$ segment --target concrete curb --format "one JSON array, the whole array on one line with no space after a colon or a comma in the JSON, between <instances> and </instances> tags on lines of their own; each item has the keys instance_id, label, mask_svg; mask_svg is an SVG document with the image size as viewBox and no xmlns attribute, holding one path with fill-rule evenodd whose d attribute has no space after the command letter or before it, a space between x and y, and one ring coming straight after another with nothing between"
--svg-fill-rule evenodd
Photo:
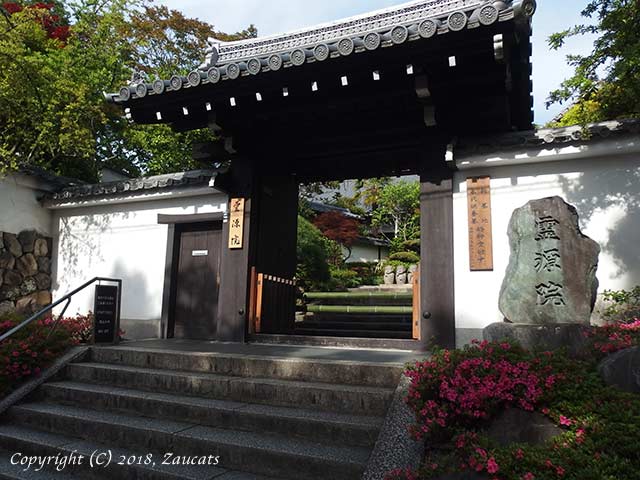
<instances>
[{"instance_id":1,"label":"concrete curb","mask_svg":"<svg viewBox=\"0 0 640 480\"><path fill-rule=\"evenodd\" d=\"M71 349L64 355L53 363L50 367L43 371L40 375L29 381L11 393L6 397L0 400L0 416L9 408L23 399L43 384L59 373L67 364L84 357L89 350L90 346L76 346Z\"/></svg>"},{"instance_id":2,"label":"concrete curb","mask_svg":"<svg viewBox=\"0 0 640 480\"><path fill-rule=\"evenodd\" d=\"M409 426L415 424L415 416L408 406L405 401L410 383L410 379L403 374L395 392L377 441L369 459L367 467L361 480L383 480L388 473L395 469L416 468L420 465L424 455L424 444L411 438L409 431Z\"/></svg>"}]
</instances>

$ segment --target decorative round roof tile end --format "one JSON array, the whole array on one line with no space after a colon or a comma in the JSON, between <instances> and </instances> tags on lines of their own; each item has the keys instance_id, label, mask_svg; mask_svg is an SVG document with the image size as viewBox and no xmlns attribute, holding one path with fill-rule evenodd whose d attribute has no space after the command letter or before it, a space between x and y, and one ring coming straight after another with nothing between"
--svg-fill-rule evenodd
<instances>
[{"instance_id":1,"label":"decorative round roof tile end","mask_svg":"<svg viewBox=\"0 0 640 480\"><path fill-rule=\"evenodd\" d=\"M397 26L392 29L390 34L392 42L397 45L405 42L408 38L409 34L408 29L404 26Z\"/></svg>"},{"instance_id":2,"label":"decorative round roof tile end","mask_svg":"<svg viewBox=\"0 0 640 480\"><path fill-rule=\"evenodd\" d=\"M372 32L365 35L364 40L364 45L367 50L371 51L375 50L380 47L381 43L381 38L379 34L374 32Z\"/></svg>"},{"instance_id":3,"label":"decorative round roof tile end","mask_svg":"<svg viewBox=\"0 0 640 480\"><path fill-rule=\"evenodd\" d=\"M253 75L256 75L260 73L262 66L260 60L256 58L251 58L247 63L247 68L249 72Z\"/></svg>"},{"instance_id":4,"label":"decorative round roof tile end","mask_svg":"<svg viewBox=\"0 0 640 480\"><path fill-rule=\"evenodd\" d=\"M179 90L181 89L183 85L183 81L181 77L177 75L175 75L171 77L170 81L170 85L173 90Z\"/></svg>"},{"instance_id":5,"label":"decorative round roof tile end","mask_svg":"<svg viewBox=\"0 0 640 480\"><path fill-rule=\"evenodd\" d=\"M325 44L318 44L314 49L314 55L315 59L319 61L323 61L329 58L330 52L329 47Z\"/></svg>"},{"instance_id":6,"label":"decorative round roof tile end","mask_svg":"<svg viewBox=\"0 0 640 480\"><path fill-rule=\"evenodd\" d=\"M488 26L494 24L498 20L499 16L499 12L497 8L493 5L486 5L481 7L479 11L479 22L483 25Z\"/></svg>"},{"instance_id":7,"label":"decorative round roof tile end","mask_svg":"<svg viewBox=\"0 0 640 480\"><path fill-rule=\"evenodd\" d=\"M283 63L282 57L278 54L274 54L269 57L268 62L269 68L273 71L277 71L282 67Z\"/></svg>"},{"instance_id":8,"label":"decorative round roof tile end","mask_svg":"<svg viewBox=\"0 0 640 480\"><path fill-rule=\"evenodd\" d=\"M439 23L437 20L427 19L420 24L418 28L419 33L422 38L430 38L436 35L439 27Z\"/></svg>"},{"instance_id":9,"label":"decorative round roof tile end","mask_svg":"<svg viewBox=\"0 0 640 480\"><path fill-rule=\"evenodd\" d=\"M350 38L342 38L338 43L338 51L341 55L346 56L350 55L354 50L355 46L353 40Z\"/></svg>"},{"instance_id":10,"label":"decorative round roof tile end","mask_svg":"<svg viewBox=\"0 0 640 480\"><path fill-rule=\"evenodd\" d=\"M152 84L152 88L155 94L160 94L164 93L165 89L165 82L160 79L156 79Z\"/></svg>"},{"instance_id":11,"label":"decorative round roof tile end","mask_svg":"<svg viewBox=\"0 0 640 480\"><path fill-rule=\"evenodd\" d=\"M201 82L201 76L199 71L193 71L188 74L187 79L189 84L193 87L197 87Z\"/></svg>"},{"instance_id":12,"label":"decorative round roof tile end","mask_svg":"<svg viewBox=\"0 0 640 480\"><path fill-rule=\"evenodd\" d=\"M448 16L448 25L450 30L455 31L461 31L466 27L468 19L467 15L463 12L455 12Z\"/></svg>"},{"instance_id":13,"label":"decorative round roof tile end","mask_svg":"<svg viewBox=\"0 0 640 480\"><path fill-rule=\"evenodd\" d=\"M290 58L291 56L291 63L296 66L300 66L304 64L306 60L306 53L301 49L296 49L291 52Z\"/></svg>"},{"instance_id":14,"label":"decorative round roof tile end","mask_svg":"<svg viewBox=\"0 0 640 480\"><path fill-rule=\"evenodd\" d=\"M145 83L141 83L135 86L135 90L136 96L141 98L146 96L147 94L147 86Z\"/></svg>"},{"instance_id":15,"label":"decorative round roof tile end","mask_svg":"<svg viewBox=\"0 0 640 480\"><path fill-rule=\"evenodd\" d=\"M122 87L119 92L119 98L120 100L125 102L130 100L131 96L131 91L129 87Z\"/></svg>"},{"instance_id":16,"label":"decorative round roof tile end","mask_svg":"<svg viewBox=\"0 0 640 480\"><path fill-rule=\"evenodd\" d=\"M234 63L231 63L226 66L226 74L228 78L233 80L236 79L240 76L240 66Z\"/></svg>"},{"instance_id":17,"label":"decorative round roof tile end","mask_svg":"<svg viewBox=\"0 0 640 480\"><path fill-rule=\"evenodd\" d=\"M221 77L221 74L219 68L215 67L211 67L207 72L207 77L209 81L209 82L214 84L219 82Z\"/></svg>"}]
</instances>

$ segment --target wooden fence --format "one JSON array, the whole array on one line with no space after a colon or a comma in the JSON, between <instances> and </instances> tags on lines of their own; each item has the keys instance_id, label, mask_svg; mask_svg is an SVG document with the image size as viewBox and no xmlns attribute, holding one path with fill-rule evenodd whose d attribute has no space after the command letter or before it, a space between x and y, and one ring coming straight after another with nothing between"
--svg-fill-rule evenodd
<instances>
[{"instance_id":1,"label":"wooden fence","mask_svg":"<svg viewBox=\"0 0 640 480\"><path fill-rule=\"evenodd\" d=\"M250 333L260 333L283 334L289 333L293 329L295 322L296 286L294 280L257 272L254 266L251 273L249 329Z\"/></svg>"}]
</instances>

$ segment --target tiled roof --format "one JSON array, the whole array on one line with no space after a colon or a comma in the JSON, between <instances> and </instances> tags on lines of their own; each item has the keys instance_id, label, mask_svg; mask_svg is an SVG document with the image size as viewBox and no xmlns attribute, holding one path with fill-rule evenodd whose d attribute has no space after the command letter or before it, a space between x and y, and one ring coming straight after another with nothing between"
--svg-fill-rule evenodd
<instances>
[{"instance_id":1,"label":"tiled roof","mask_svg":"<svg viewBox=\"0 0 640 480\"><path fill-rule=\"evenodd\" d=\"M226 42L210 39L204 63L185 77L175 75L169 79L160 79L150 82L145 80L144 75L136 74L129 85L121 88L119 92L105 95L109 101L125 104L134 99L221 82L278 70L288 67L298 67L311 62L321 62L357 53L376 50L418 40L428 41L442 35L467 29L473 29L515 19L520 16L531 17L536 9L536 0L419 0L362 15L285 34L233 42Z\"/></svg>"},{"instance_id":2,"label":"tiled roof","mask_svg":"<svg viewBox=\"0 0 640 480\"><path fill-rule=\"evenodd\" d=\"M208 170L200 170L139 178L103 183L82 185L65 188L46 197L50 201L57 203L62 203L90 197L98 197L118 195L134 192L149 191L149 192L164 189L176 189L194 186L206 185L221 172L217 170L212 169Z\"/></svg>"}]
</instances>

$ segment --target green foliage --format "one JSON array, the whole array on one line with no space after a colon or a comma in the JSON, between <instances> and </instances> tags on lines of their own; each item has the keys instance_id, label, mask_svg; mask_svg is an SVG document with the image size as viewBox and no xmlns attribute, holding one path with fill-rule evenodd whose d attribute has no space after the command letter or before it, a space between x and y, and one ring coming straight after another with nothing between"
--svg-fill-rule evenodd
<instances>
[{"instance_id":1,"label":"green foliage","mask_svg":"<svg viewBox=\"0 0 640 480\"><path fill-rule=\"evenodd\" d=\"M637 0L590 0L581 14L592 23L577 25L564 31L551 35L548 41L552 49L560 49L568 38L592 33L597 37L592 52L587 56L567 55L568 64L575 68L574 75L562 83L559 89L552 91L547 101L548 105L573 100L577 102L576 107L571 109L560 124L583 123L623 117L640 117L640 84L638 80L640 68L640 4Z\"/></svg>"},{"instance_id":2,"label":"green foliage","mask_svg":"<svg viewBox=\"0 0 640 480\"><path fill-rule=\"evenodd\" d=\"M390 224L394 226L395 237L405 241L419 236L420 226L420 187L418 182L400 181L388 183L382 187L379 194L377 207L373 212L372 224L377 227L381 227Z\"/></svg>"},{"instance_id":3,"label":"green foliage","mask_svg":"<svg viewBox=\"0 0 640 480\"><path fill-rule=\"evenodd\" d=\"M298 217L297 244L297 266L296 277L298 285L305 291L315 291L322 290L322 286L327 284L330 278L329 265L328 241L314 225L303 217Z\"/></svg>"},{"instance_id":4,"label":"green foliage","mask_svg":"<svg viewBox=\"0 0 640 480\"><path fill-rule=\"evenodd\" d=\"M361 280L363 285L378 285L381 283L379 275L377 273L377 268L378 264L371 262L351 262L345 264L345 268L354 271Z\"/></svg>"},{"instance_id":5,"label":"green foliage","mask_svg":"<svg viewBox=\"0 0 640 480\"><path fill-rule=\"evenodd\" d=\"M126 121L120 108L106 103L102 91L113 92L126 83L134 69L168 76L195 68L201 62L206 38L212 34L224 40L256 36L255 27L231 36L214 31L210 25L161 6L153 6L146 0L98 2L94 0L64 0L55 3L56 22L73 19L68 32L49 28L42 17L49 14L49 7L0 7L0 173L11 171L24 164L41 166L56 173L89 181L96 181L99 169L104 164L116 167L131 175L163 173L197 167L191 159L192 142L212 138L208 131L176 133L165 126L137 126Z\"/></svg>"},{"instance_id":6,"label":"green foliage","mask_svg":"<svg viewBox=\"0 0 640 480\"><path fill-rule=\"evenodd\" d=\"M636 286L630 291L622 290L616 291L606 290L602 296L606 306L602 313L602 318L609 323L619 322L628 323L640 318L640 286Z\"/></svg>"},{"instance_id":7,"label":"green foliage","mask_svg":"<svg viewBox=\"0 0 640 480\"><path fill-rule=\"evenodd\" d=\"M394 261L398 261L404 263L411 264L415 264L419 263L420 259L419 255L413 252L406 251L404 252L398 252L390 255L389 260Z\"/></svg>"},{"instance_id":8,"label":"green foliage","mask_svg":"<svg viewBox=\"0 0 640 480\"><path fill-rule=\"evenodd\" d=\"M364 283L356 271L344 268L331 268L330 273L331 278L327 286L326 290L331 291L345 291L350 288L356 288L362 285Z\"/></svg>"}]
</instances>

